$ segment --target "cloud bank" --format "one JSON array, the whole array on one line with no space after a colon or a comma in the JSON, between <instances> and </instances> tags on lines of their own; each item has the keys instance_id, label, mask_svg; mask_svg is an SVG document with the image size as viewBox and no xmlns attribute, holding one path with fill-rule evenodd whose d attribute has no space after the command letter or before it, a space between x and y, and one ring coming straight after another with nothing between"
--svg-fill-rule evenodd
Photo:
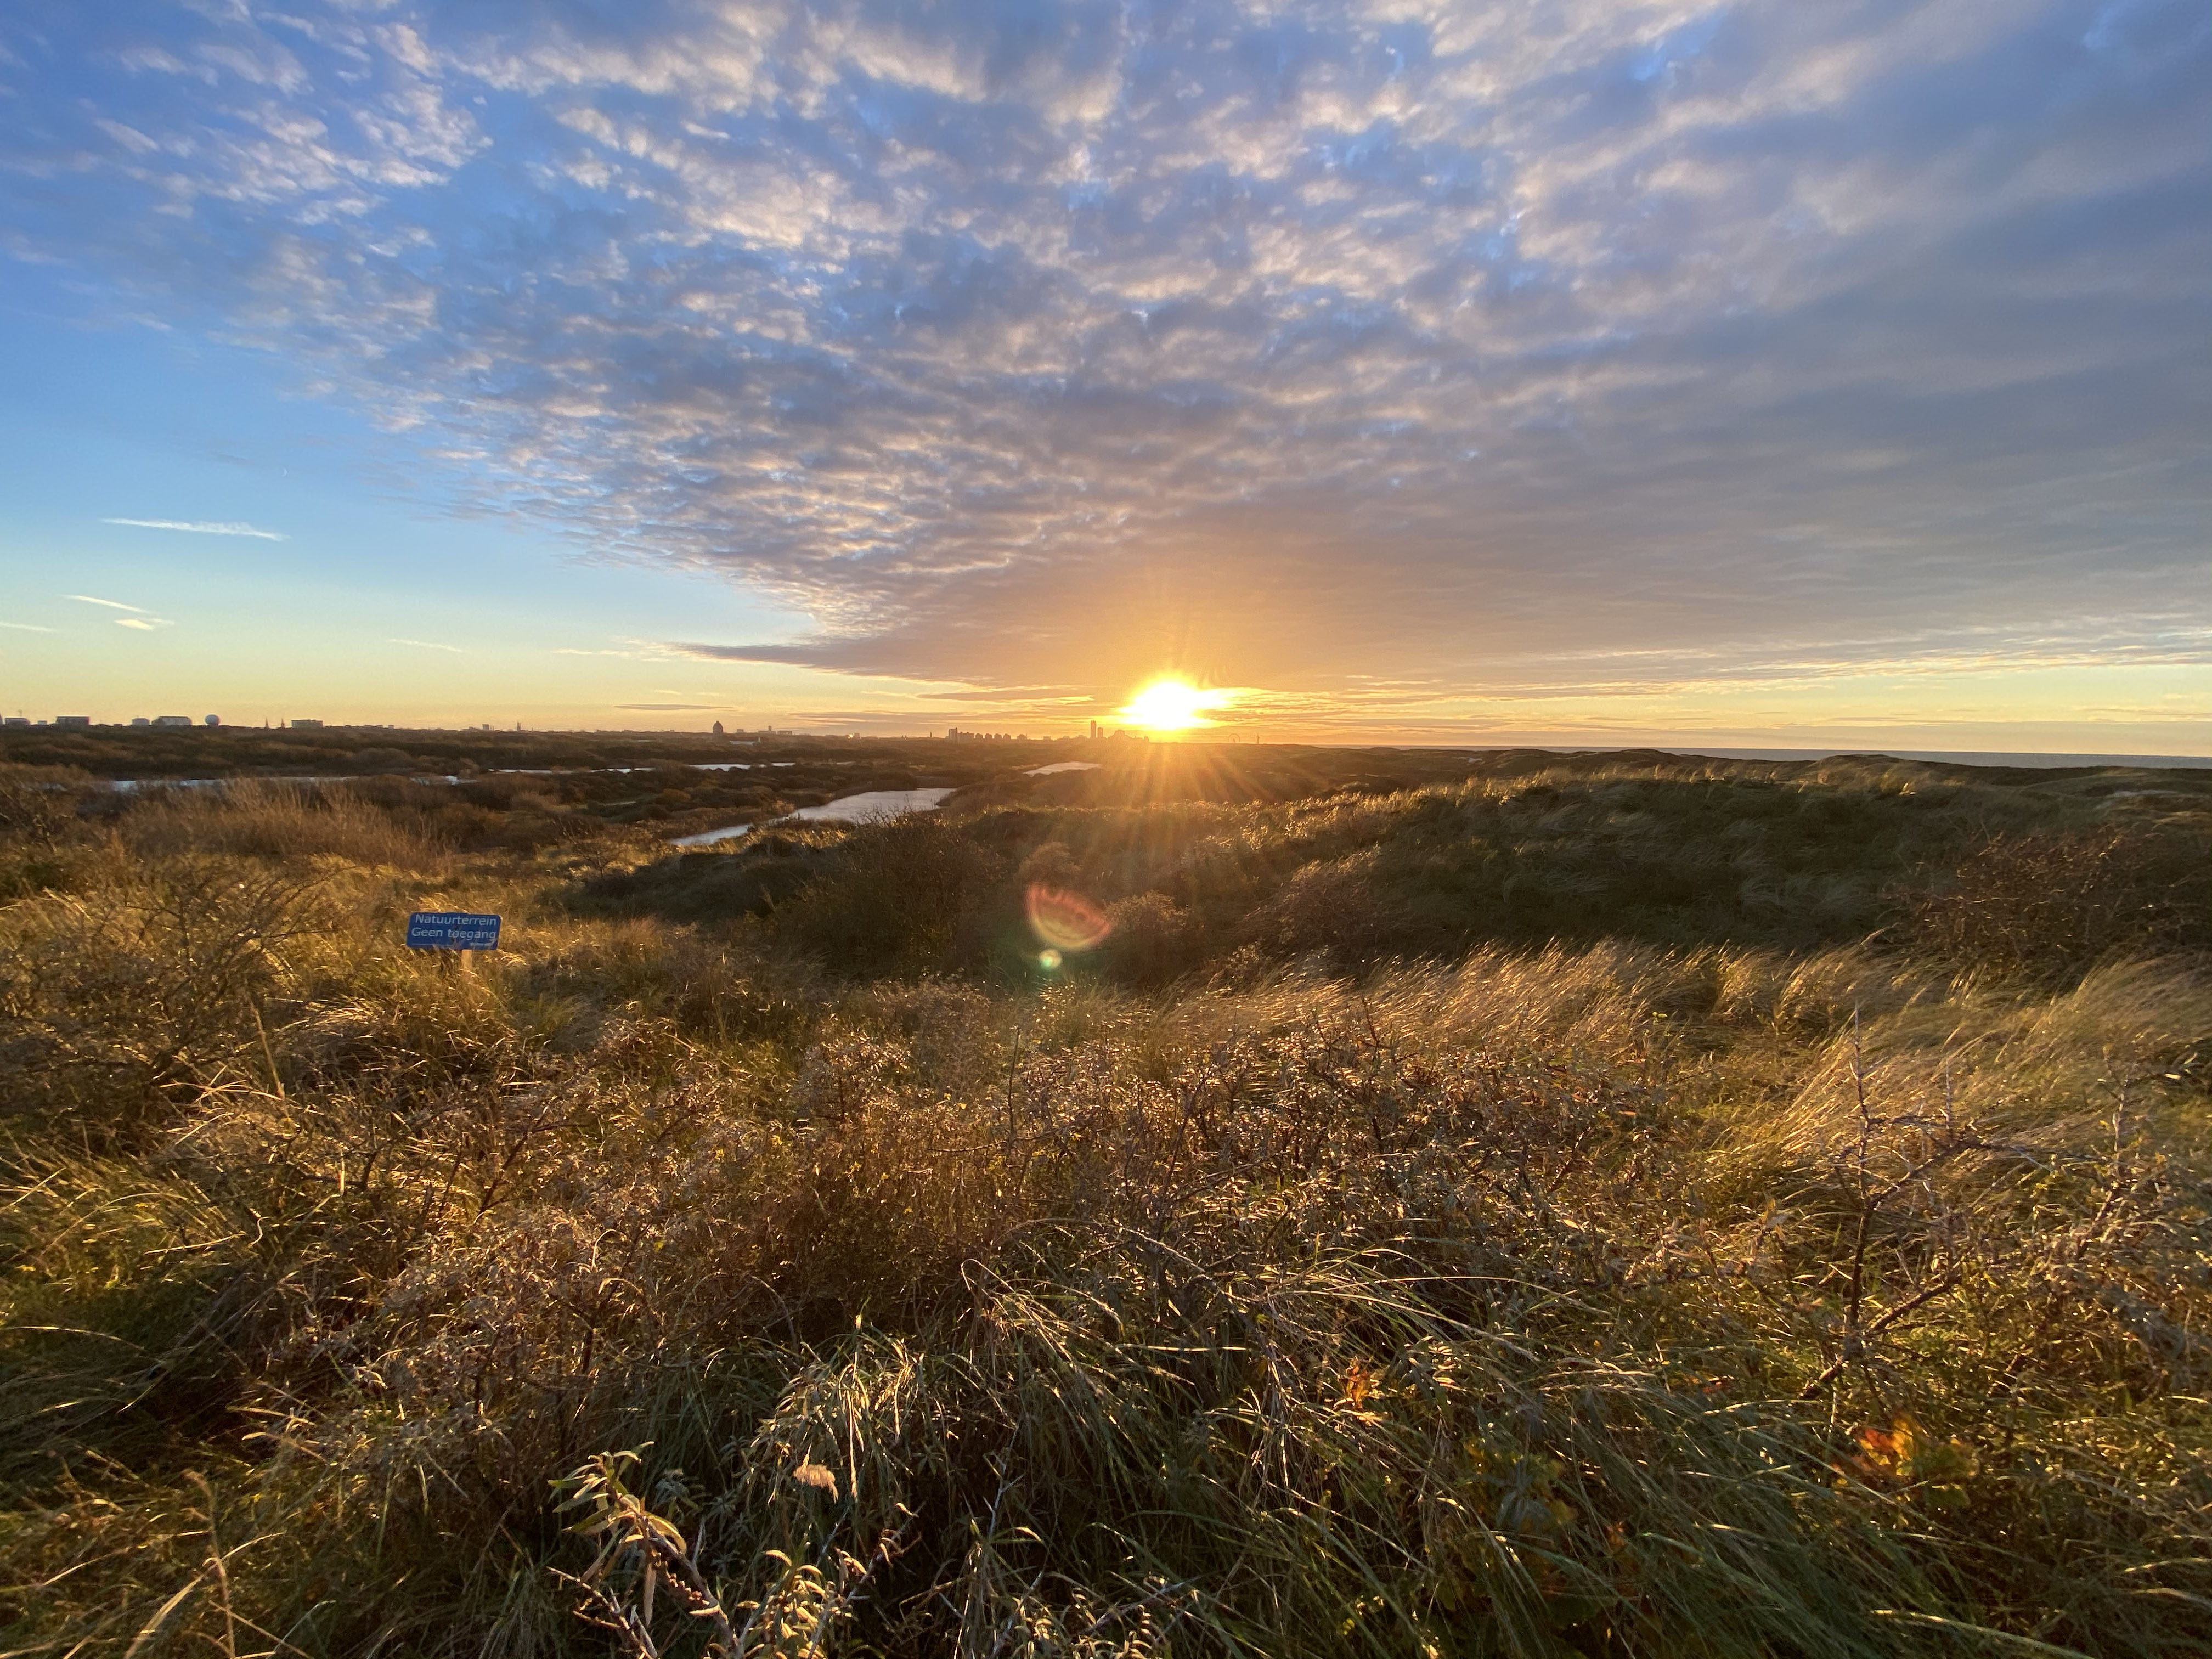
<instances>
[{"instance_id":1,"label":"cloud bank","mask_svg":"<svg viewBox=\"0 0 2212 1659\"><path fill-rule=\"evenodd\" d=\"M543 517L607 554L722 569L806 609L817 629L799 641L677 643L676 653L1044 689L1121 687L1160 665L1285 689L1414 682L1527 696L1943 665L2203 664L2211 641L2212 16L2198 0L1744 0L1744 3L1001 0L545 7L514 1L179 8L120 0L0 29L9 121L0 172L13 252L91 272L161 314L266 342L441 457L455 498Z\"/></svg>"}]
</instances>

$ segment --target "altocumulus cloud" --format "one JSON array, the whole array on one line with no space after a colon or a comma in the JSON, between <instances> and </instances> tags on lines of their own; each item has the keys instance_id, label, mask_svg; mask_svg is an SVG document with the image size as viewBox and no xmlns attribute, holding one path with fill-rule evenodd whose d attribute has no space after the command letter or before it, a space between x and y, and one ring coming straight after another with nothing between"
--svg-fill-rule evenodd
<instances>
[{"instance_id":1,"label":"altocumulus cloud","mask_svg":"<svg viewBox=\"0 0 2212 1659\"><path fill-rule=\"evenodd\" d=\"M161 6L122 0L1 26L9 112L0 185L20 252L89 267L175 315L259 337L441 452L484 457L454 490L553 519L611 550L729 569L808 608L818 632L796 644L675 646L677 653L1024 684L1099 684L1167 658L1275 686L1364 672L1561 690L1912 662L2204 661L2212 608L2202 532L2212 497L2212 15L2199 0L1743 0L1743 4L1456 0L739 3Z\"/></svg>"}]
</instances>

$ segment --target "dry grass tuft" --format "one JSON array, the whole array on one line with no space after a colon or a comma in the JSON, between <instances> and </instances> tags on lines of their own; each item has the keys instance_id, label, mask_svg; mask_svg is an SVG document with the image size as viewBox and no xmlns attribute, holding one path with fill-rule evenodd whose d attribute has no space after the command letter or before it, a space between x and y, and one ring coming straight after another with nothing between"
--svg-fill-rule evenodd
<instances>
[{"instance_id":1,"label":"dry grass tuft","mask_svg":"<svg viewBox=\"0 0 2212 1659\"><path fill-rule=\"evenodd\" d=\"M328 857L356 865L434 874L445 867L446 842L427 810L384 805L371 799L369 785L302 784L276 780L240 780L216 787L147 789L119 820L119 833L133 852L157 857L189 850L274 860Z\"/></svg>"}]
</instances>

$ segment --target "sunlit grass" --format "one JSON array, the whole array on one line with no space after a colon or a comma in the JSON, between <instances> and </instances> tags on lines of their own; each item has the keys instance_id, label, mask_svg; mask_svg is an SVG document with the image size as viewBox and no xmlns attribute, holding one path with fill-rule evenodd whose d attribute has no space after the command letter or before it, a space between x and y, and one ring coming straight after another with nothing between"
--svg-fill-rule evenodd
<instances>
[{"instance_id":1,"label":"sunlit grass","mask_svg":"<svg viewBox=\"0 0 2212 1659\"><path fill-rule=\"evenodd\" d=\"M0 914L0 1095L8 1108L0 1228L0 1649L60 1653L563 1654L660 1651L930 1655L2191 1655L2212 1643L2206 1035L2212 1018L2191 910L2126 905L2128 873L2078 872L2072 908L2047 896L2051 842L2016 856L1844 772L1797 797L1707 780L1550 781L1060 817L1018 811L840 830L577 884L575 854L460 852L437 823L289 798L151 806L108 829L39 809L4 845L29 894ZM470 975L394 944L415 902L502 910L508 946ZM1112 927L1045 975L1028 894L1080 892ZM729 913L677 921L683 881L752 896ZM1791 905L1829 917L1826 942L1786 943ZM2165 855L2125 837L2096 842L2108 863Z\"/></svg>"}]
</instances>

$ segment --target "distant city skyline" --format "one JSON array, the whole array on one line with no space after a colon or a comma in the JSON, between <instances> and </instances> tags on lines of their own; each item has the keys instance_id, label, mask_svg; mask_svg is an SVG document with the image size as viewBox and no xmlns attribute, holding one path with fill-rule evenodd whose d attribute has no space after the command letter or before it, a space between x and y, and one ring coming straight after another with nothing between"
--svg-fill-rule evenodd
<instances>
[{"instance_id":1,"label":"distant city skyline","mask_svg":"<svg viewBox=\"0 0 2212 1659\"><path fill-rule=\"evenodd\" d=\"M1508 6L1204 0L1175 9L679 3L629 9L338 3L193 9L121 0L0 19L0 710L115 720L164 713L403 725L1085 732L1168 675L1205 700L1196 730L1255 740L2164 755L2212 754L2212 21L2193 0Z\"/></svg>"}]
</instances>

